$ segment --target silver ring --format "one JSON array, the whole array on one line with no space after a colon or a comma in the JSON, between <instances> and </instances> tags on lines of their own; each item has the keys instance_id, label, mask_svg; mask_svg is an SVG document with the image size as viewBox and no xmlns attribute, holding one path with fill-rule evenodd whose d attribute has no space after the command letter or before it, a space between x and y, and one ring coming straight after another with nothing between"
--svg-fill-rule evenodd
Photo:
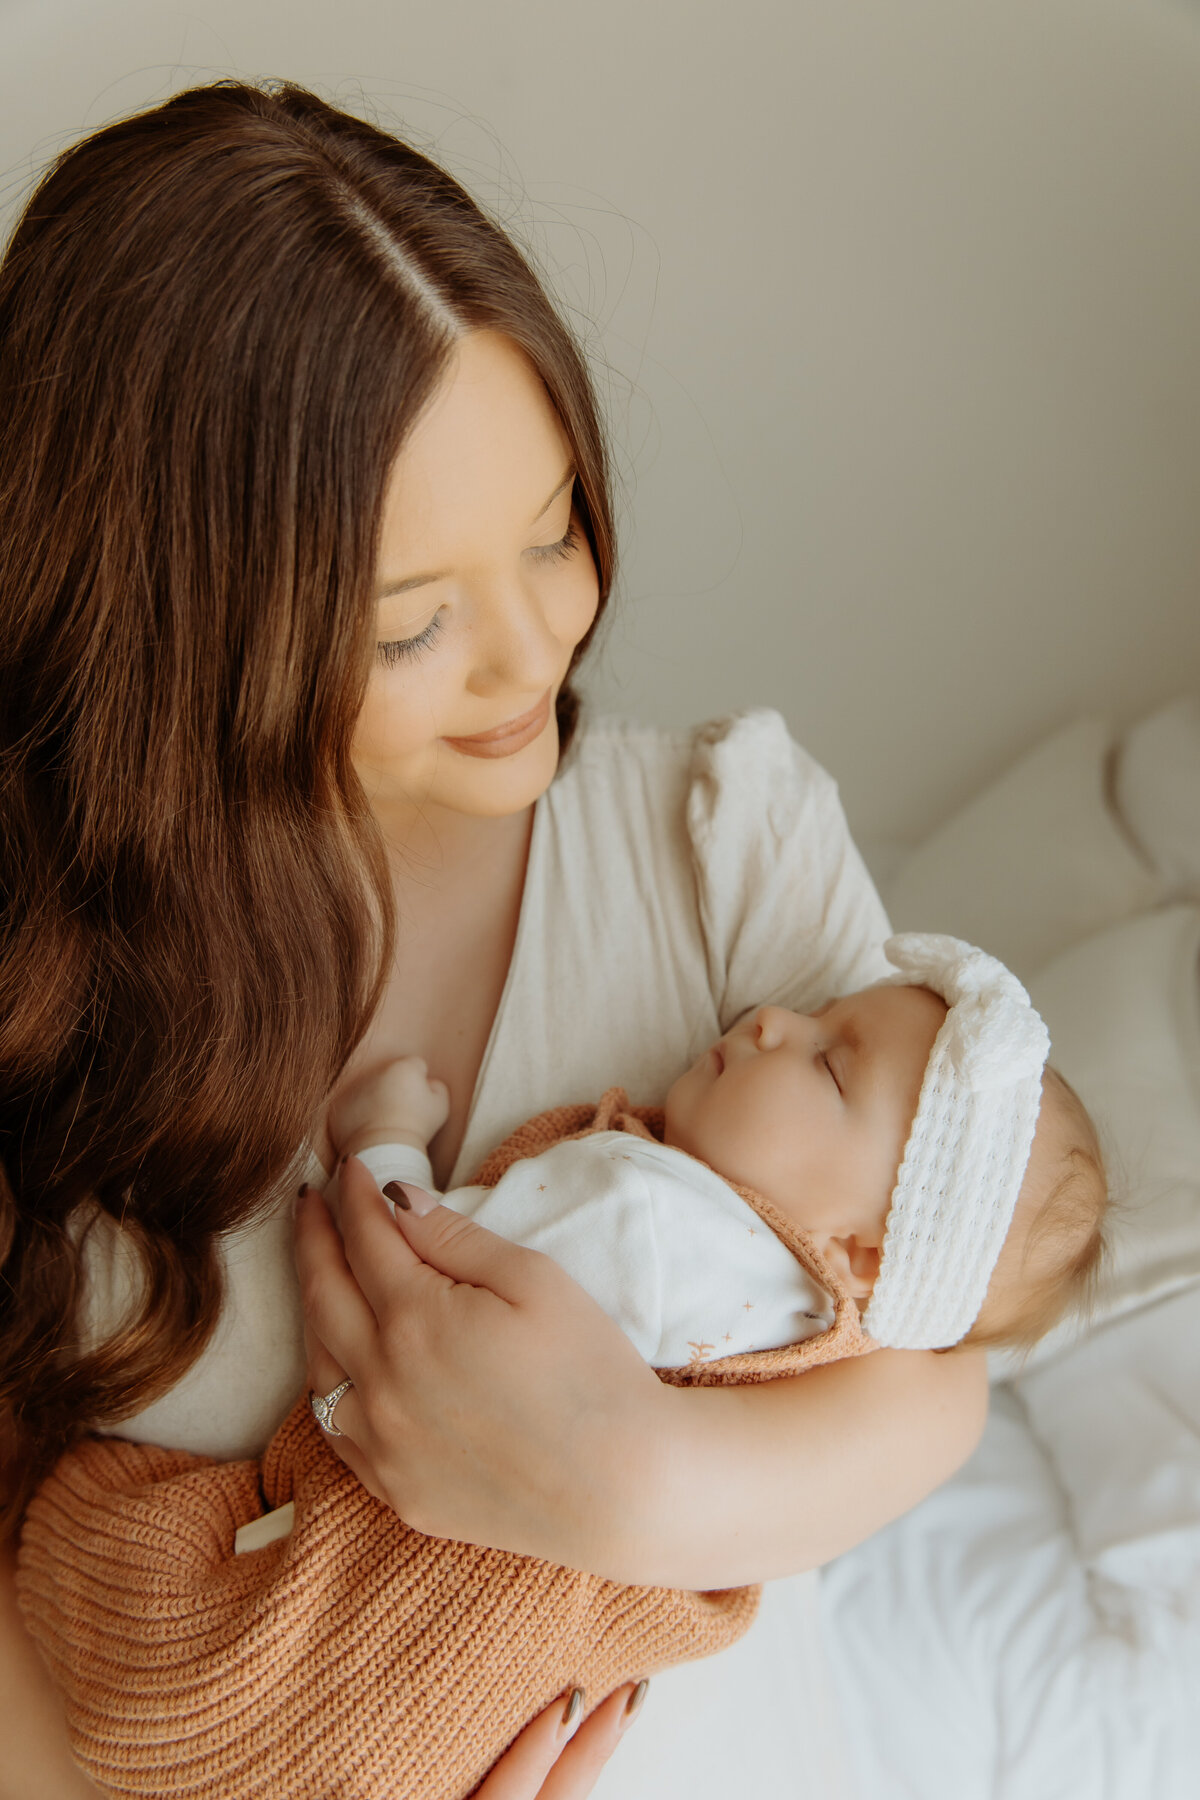
<instances>
[{"instance_id":1,"label":"silver ring","mask_svg":"<svg viewBox=\"0 0 1200 1800\"><path fill-rule=\"evenodd\" d=\"M333 1436L344 1435L333 1421L333 1413L338 1402L353 1385L351 1378L347 1378L325 1396L320 1396L314 1393L309 1396L313 1413L318 1423L327 1434Z\"/></svg>"}]
</instances>

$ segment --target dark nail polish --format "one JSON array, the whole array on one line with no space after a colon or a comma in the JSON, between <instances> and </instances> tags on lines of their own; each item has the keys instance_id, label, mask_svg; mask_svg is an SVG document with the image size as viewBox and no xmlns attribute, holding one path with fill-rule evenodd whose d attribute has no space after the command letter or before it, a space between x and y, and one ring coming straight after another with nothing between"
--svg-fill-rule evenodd
<instances>
[{"instance_id":1,"label":"dark nail polish","mask_svg":"<svg viewBox=\"0 0 1200 1800\"><path fill-rule=\"evenodd\" d=\"M397 1181L390 1181L382 1188L382 1193L400 1209L406 1211L411 1210L411 1203L401 1184Z\"/></svg>"},{"instance_id":2,"label":"dark nail polish","mask_svg":"<svg viewBox=\"0 0 1200 1800\"><path fill-rule=\"evenodd\" d=\"M624 1722L627 1726L636 1716L642 1707L650 1683L646 1678L638 1683L626 1704L624 1712Z\"/></svg>"},{"instance_id":3,"label":"dark nail polish","mask_svg":"<svg viewBox=\"0 0 1200 1800\"><path fill-rule=\"evenodd\" d=\"M583 1690L579 1688L574 1688L571 1694L564 1712L562 1722L563 1728L568 1728L575 1724L583 1708L584 1698Z\"/></svg>"}]
</instances>

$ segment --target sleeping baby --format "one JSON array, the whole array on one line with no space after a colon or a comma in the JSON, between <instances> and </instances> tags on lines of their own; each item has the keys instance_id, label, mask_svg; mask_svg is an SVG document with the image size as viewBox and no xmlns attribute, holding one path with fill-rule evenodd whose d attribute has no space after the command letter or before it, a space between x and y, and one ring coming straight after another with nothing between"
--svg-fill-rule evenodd
<instances>
[{"instance_id":1,"label":"sleeping baby","mask_svg":"<svg viewBox=\"0 0 1200 1800\"><path fill-rule=\"evenodd\" d=\"M658 1137L638 1127L619 1089L590 1117L547 1115L548 1129L573 1127L559 1142L511 1163L495 1185L459 1188L443 1201L499 1234L549 1254L612 1315L652 1365L670 1369L797 1342L829 1329L837 1290L852 1295L873 1342L903 1348L945 1348L962 1341L1028 1346L1085 1294L1099 1260L1107 1192L1094 1128L1072 1089L1045 1062L1049 1037L1020 984L997 960L950 937L910 934L887 944L898 977L827 1004L810 1016L766 1005L735 1025L671 1086ZM425 1146L446 1117L447 1095L418 1058L403 1058L358 1081L333 1106L329 1127L340 1152L358 1154L396 1205L421 1207L433 1184ZM797 1258L797 1232L816 1257Z\"/></svg>"},{"instance_id":2,"label":"sleeping baby","mask_svg":"<svg viewBox=\"0 0 1200 1800\"><path fill-rule=\"evenodd\" d=\"M559 1108L521 1127L448 1202L500 1233L552 1254L621 1324L663 1380L679 1385L782 1377L880 1345L945 1348L964 1340L1028 1344L1086 1290L1101 1247L1106 1188L1092 1125L1070 1089L1045 1066L1049 1040L1021 985L995 960L951 938L907 936L886 946L898 977L802 1016L766 1005L734 1026L672 1085L663 1113L632 1107L619 1089L593 1104ZM85 1439L66 1454L30 1505L22 1538L21 1607L65 1697L76 1758L110 1794L180 1800L202 1791L273 1800L278 1793L463 1800L525 1724L554 1697L577 1687L595 1695L729 1645L749 1627L758 1598L751 1588L705 1593L622 1585L535 1559L421 1535L362 1487L313 1424L334 1435L344 1383L326 1396L301 1396L259 1461L232 1464L112 1438ZM425 1146L446 1115L446 1091L411 1057L354 1082L333 1106L329 1125L340 1152L359 1154L396 1204L424 1207L431 1180Z\"/></svg>"}]
</instances>

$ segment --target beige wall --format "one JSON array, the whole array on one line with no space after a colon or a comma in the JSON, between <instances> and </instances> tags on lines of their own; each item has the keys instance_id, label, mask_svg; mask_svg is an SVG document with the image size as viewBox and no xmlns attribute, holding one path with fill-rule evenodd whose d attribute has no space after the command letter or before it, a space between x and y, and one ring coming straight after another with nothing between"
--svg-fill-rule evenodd
<instances>
[{"instance_id":1,"label":"beige wall","mask_svg":"<svg viewBox=\"0 0 1200 1800\"><path fill-rule=\"evenodd\" d=\"M870 835L913 836L1041 732L1083 707L1129 714L1200 679L1200 16L1160 0L604 0L278 0L0 0L0 195L11 210L39 163L83 130L190 83L228 73L288 75L417 130L486 201L500 205L562 270L563 293L595 322L628 499L623 605L593 688L606 704L670 723L760 701L775 704L840 778L854 823Z\"/></svg>"}]
</instances>

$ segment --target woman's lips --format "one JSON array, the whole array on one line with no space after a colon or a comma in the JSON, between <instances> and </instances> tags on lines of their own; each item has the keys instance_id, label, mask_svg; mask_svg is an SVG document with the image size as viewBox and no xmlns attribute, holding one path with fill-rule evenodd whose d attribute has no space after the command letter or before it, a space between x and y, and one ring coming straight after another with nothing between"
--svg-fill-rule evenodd
<instances>
[{"instance_id":1,"label":"woman's lips","mask_svg":"<svg viewBox=\"0 0 1200 1800\"><path fill-rule=\"evenodd\" d=\"M545 728L550 712L551 694L549 690L531 710L488 731L469 737L447 737L443 740L457 751L465 755L483 758L500 758L514 754L538 737Z\"/></svg>"}]
</instances>

